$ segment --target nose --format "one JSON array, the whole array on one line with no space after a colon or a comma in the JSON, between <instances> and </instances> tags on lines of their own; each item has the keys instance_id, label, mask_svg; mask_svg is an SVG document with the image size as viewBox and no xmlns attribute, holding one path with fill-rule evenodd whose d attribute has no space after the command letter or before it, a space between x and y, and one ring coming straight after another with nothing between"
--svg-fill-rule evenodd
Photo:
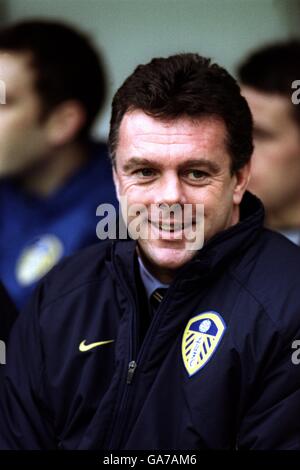
<instances>
[{"instance_id":1,"label":"nose","mask_svg":"<svg viewBox=\"0 0 300 470\"><path fill-rule=\"evenodd\" d=\"M185 203L185 197L184 193L179 176L174 172L167 172L164 176L160 181L160 184L157 190L155 201L157 205L165 205L180 204L180 205Z\"/></svg>"}]
</instances>

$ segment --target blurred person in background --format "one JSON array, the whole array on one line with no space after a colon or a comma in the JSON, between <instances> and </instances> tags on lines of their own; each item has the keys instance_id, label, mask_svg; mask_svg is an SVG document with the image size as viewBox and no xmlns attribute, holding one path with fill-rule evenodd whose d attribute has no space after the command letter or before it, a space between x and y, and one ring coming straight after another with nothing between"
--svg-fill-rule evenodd
<instances>
[{"instance_id":1,"label":"blurred person in background","mask_svg":"<svg viewBox=\"0 0 300 470\"><path fill-rule=\"evenodd\" d=\"M300 106L293 104L292 99L293 90L292 84L295 80L300 79L300 40L290 40L288 41L275 43L255 51L238 67L238 75L242 88L242 92L249 104L254 120L254 143L255 147L252 159L252 175L250 180L249 189L263 200L266 210L266 225L275 230L279 231L300 246Z\"/></svg>"},{"instance_id":2,"label":"blurred person in background","mask_svg":"<svg viewBox=\"0 0 300 470\"><path fill-rule=\"evenodd\" d=\"M0 105L0 211L1 217L0 240L0 276L18 307L22 307L37 282L63 257L86 245L96 242L96 207L103 202L116 204L115 193L112 181L111 168L105 144L92 142L90 135L93 123L104 102L106 91L105 73L100 59L86 36L70 27L59 22L40 20L18 22L0 30L0 78L5 87L5 103Z\"/></svg>"}]
</instances>

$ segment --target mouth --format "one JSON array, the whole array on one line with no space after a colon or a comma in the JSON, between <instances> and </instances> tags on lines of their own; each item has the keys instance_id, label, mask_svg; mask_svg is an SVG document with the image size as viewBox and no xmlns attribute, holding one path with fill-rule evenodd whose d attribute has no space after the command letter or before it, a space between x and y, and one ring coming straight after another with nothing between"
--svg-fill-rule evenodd
<instances>
[{"instance_id":1,"label":"mouth","mask_svg":"<svg viewBox=\"0 0 300 470\"><path fill-rule=\"evenodd\" d=\"M193 220L190 224L179 222L173 222L169 223L165 222L160 222L152 221L148 219L148 223L149 223L157 229L164 232L168 232L171 233L178 232L182 231L191 227L194 223Z\"/></svg>"}]
</instances>

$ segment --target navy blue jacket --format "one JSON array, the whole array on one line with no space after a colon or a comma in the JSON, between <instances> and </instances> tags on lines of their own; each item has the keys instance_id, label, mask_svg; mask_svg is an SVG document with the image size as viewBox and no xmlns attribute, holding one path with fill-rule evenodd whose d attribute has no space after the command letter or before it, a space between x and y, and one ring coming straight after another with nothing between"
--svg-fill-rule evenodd
<instances>
[{"instance_id":1,"label":"navy blue jacket","mask_svg":"<svg viewBox=\"0 0 300 470\"><path fill-rule=\"evenodd\" d=\"M6 343L8 341L8 337L12 326L17 316L17 311L15 306L8 295L2 283L0 281L0 340Z\"/></svg>"},{"instance_id":2,"label":"navy blue jacket","mask_svg":"<svg viewBox=\"0 0 300 470\"><path fill-rule=\"evenodd\" d=\"M62 257L71 255L76 251L97 242L96 231L97 222L96 211L97 206L102 203L110 203L118 207L112 177L112 171L106 145L102 143L90 143L88 161L57 190L46 198L35 196L24 191L12 180L2 180L0 184L0 276L16 306L21 309L28 300L38 282Z\"/></svg>"},{"instance_id":3,"label":"navy blue jacket","mask_svg":"<svg viewBox=\"0 0 300 470\"><path fill-rule=\"evenodd\" d=\"M182 267L147 328L147 310L142 308L134 240L101 242L62 262L43 280L26 312L17 321L13 329L7 360L7 379L1 414L1 448L17 449L300 449L300 367L292 363L292 342L300 337L300 250L283 237L263 228L263 208L257 199L247 193L242 202L240 222L210 240L194 259ZM142 331L146 332L142 342Z\"/></svg>"},{"instance_id":4,"label":"navy blue jacket","mask_svg":"<svg viewBox=\"0 0 300 470\"><path fill-rule=\"evenodd\" d=\"M8 342L9 334L12 326L17 316L17 311L13 303L9 297L2 283L0 281L0 394L1 392L1 388L3 383L3 379L6 360L6 350Z\"/></svg>"}]
</instances>

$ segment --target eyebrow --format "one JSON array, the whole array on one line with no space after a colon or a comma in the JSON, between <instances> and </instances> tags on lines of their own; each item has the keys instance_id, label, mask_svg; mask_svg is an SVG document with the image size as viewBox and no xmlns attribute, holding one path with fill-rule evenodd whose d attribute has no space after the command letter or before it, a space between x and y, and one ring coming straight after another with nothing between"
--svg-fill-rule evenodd
<instances>
[{"instance_id":1,"label":"eyebrow","mask_svg":"<svg viewBox=\"0 0 300 470\"><path fill-rule=\"evenodd\" d=\"M220 171L220 166L215 162L211 162L213 161L203 158L198 158L200 159L195 159L189 160L185 162L181 165L178 167L181 169L189 167L196 167L200 166L202 167L206 167L211 173L216 174Z\"/></svg>"},{"instance_id":2,"label":"eyebrow","mask_svg":"<svg viewBox=\"0 0 300 470\"><path fill-rule=\"evenodd\" d=\"M124 165L123 170L126 172L136 168L136 167L147 166L147 167L156 166L154 162L150 160L143 158L133 157Z\"/></svg>"},{"instance_id":3,"label":"eyebrow","mask_svg":"<svg viewBox=\"0 0 300 470\"><path fill-rule=\"evenodd\" d=\"M198 166L206 167L211 173L216 174L221 170L218 164L207 159L203 158L196 159L188 160L183 163L179 165L179 169L183 169L189 167L193 167ZM123 171L128 172L138 167L146 166L147 167L158 167L160 163L144 158L133 157L123 166Z\"/></svg>"}]
</instances>

